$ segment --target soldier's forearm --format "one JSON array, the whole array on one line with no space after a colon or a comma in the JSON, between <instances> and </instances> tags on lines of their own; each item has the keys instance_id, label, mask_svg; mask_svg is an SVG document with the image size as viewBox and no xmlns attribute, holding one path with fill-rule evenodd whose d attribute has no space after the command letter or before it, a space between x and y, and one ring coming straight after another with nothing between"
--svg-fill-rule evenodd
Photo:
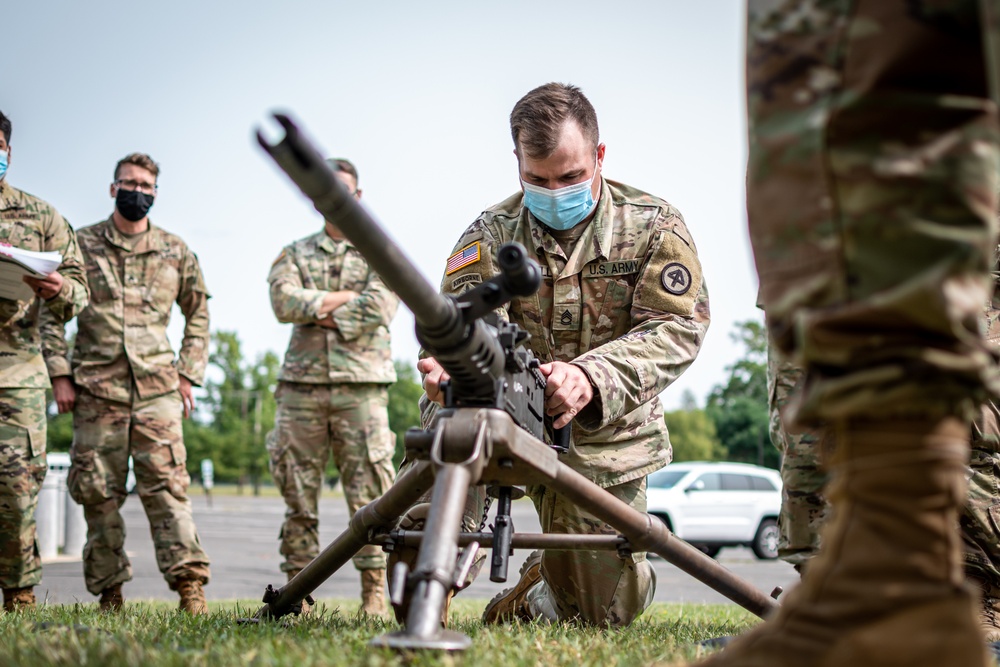
<instances>
[{"instance_id":1,"label":"soldier's forearm","mask_svg":"<svg viewBox=\"0 0 1000 667\"><path fill-rule=\"evenodd\" d=\"M82 278L68 276L64 276L63 285L57 294L44 302L47 309L58 322L62 324L79 314L89 303L89 291Z\"/></svg>"},{"instance_id":2,"label":"soldier's forearm","mask_svg":"<svg viewBox=\"0 0 1000 667\"><path fill-rule=\"evenodd\" d=\"M598 416L596 408L600 408L598 423L593 426L602 426L615 421L661 393L685 371L697 357L706 327L696 321L680 318L673 318L666 320L648 321L615 340L593 349L571 362L585 371L595 389L594 409L588 412L592 422Z\"/></svg>"},{"instance_id":3,"label":"soldier's forearm","mask_svg":"<svg viewBox=\"0 0 1000 667\"><path fill-rule=\"evenodd\" d=\"M271 286L271 301L272 309L279 322L295 324L311 324L321 319L319 314L321 306L327 291L308 289L277 283Z\"/></svg>"}]
</instances>

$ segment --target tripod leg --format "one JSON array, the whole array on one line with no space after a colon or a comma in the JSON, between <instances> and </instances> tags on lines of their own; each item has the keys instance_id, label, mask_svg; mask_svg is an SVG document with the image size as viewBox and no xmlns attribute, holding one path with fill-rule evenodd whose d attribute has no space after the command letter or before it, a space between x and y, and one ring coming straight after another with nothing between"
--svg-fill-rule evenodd
<instances>
[{"instance_id":1,"label":"tripod leg","mask_svg":"<svg viewBox=\"0 0 1000 667\"><path fill-rule=\"evenodd\" d=\"M332 542L312 561L284 586L276 590L269 585L264 597L265 605L256 612L255 619L276 618L287 614L365 546L369 544L370 530L383 527L390 528L397 519L429 489L435 477L430 463L421 462L402 475L384 495L358 510L353 517L348 528Z\"/></svg>"},{"instance_id":2,"label":"tripod leg","mask_svg":"<svg viewBox=\"0 0 1000 667\"><path fill-rule=\"evenodd\" d=\"M663 523L647 514L639 512L564 464L560 462L537 470L550 479L545 483L555 491L616 529L626 537L636 551L652 551L691 576L701 581L759 617L764 617L778 607L777 602L706 555L672 534Z\"/></svg>"},{"instance_id":3,"label":"tripod leg","mask_svg":"<svg viewBox=\"0 0 1000 667\"><path fill-rule=\"evenodd\" d=\"M463 634L443 629L440 620L454 582L458 535L461 529L462 518L472 475L467 465L445 464L438 469L431 500L431 505L424 532L425 537L420 546L417 563L408 583L413 586L404 630L374 639L371 645L395 648L432 648L448 650L461 650L471 645L471 640Z\"/></svg>"}]
</instances>

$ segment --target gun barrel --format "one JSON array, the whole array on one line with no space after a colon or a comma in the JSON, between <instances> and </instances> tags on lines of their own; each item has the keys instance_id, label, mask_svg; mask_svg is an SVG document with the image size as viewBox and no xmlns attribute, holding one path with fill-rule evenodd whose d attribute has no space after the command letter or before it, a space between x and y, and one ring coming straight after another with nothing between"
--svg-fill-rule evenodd
<instances>
[{"instance_id":1,"label":"gun barrel","mask_svg":"<svg viewBox=\"0 0 1000 667\"><path fill-rule=\"evenodd\" d=\"M451 377L455 390L468 397L489 397L495 393L494 380L503 374L504 356L501 346L481 321L466 322L457 300L442 295L427 281L396 244L346 189L320 154L286 114L275 113L274 118L286 133L279 142L271 144L258 129L257 140L265 151L313 203L316 209L348 238L387 285L413 313L419 340L438 360ZM518 285L527 285L531 277L519 277ZM517 264L516 251L509 260L513 264Z\"/></svg>"}]
</instances>

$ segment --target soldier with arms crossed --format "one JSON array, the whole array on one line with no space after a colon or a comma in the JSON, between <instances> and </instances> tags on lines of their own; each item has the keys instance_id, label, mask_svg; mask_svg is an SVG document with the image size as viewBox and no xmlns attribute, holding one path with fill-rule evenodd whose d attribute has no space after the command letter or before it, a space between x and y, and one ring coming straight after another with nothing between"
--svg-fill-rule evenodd
<instances>
[{"instance_id":1,"label":"soldier with arms crossed","mask_svg":"<svg viewBox=\"0 0 1000 667\"><path fill-rule=\"evenodd\" d=\"M77 314L88 302L88 291L76 237L71 227L49 204L10 185L6 177L11 155L10 143L12 126L10 119L0 112L0 244L35 251L57 251L64 257L57 271L41 279L24 278L36 297L23 300L0 298L0 585L3 589L3 605L6 612L36 605L33 587L41 581L42 568L36 545L35 510L39 490L46 473L46 389L48 381L41 353L38 316L44 311L57 321L64 322Z\"/></svg>"},{"instance_id":2,"label":"soldier with arms crossed","mask_svg":"<svg viewBox=\"0 0 1000 667\"><path fill-rule=\"evenodd\" d=\"M122 584L133 577L124 546L124 523L119 510L125 499L129 455L133 458L138 494L151 525L157 563L171 589L179 593L181 609L196 614L207 613L202 586L209 581L209 560L200 543L187 493L189 482L181 420L195 407L191 387L202 383L207 365L209 336L208 294L197 257L179 237L151 224L148 213L156 197L159 166L147 155L134 152L117 163L110 192L116 203L109 219L80 230L79 238L93 299L78 318L78 330L70 361L62 324L45 322L43 344L59 412L73 412L74 438L68 483L71 496L83 506L89 530L83 563L87 589L100 597L101 610L117 611L123 603ZM172 308L176 302L185 318L184 336L176 359L166 335Z\"/></svg>"},{"instance_id":3,"label":"soldier with arms crossed","mask_svg":"<svg viewBox=\"0 0 1000 667\"><path fill-rule=\"evenodd\" d=\"M397 380L391 357L389 326L398 306L398 298L389 291L361 255L333 224L326 222L324 229L283 248L268 277L272 308L279 321L295 325L279 376L275 427L268 439L271 471L288 507L281 531L282 568L290 579L318 554L318 499L330 454L340 471L346 501L351 514L384 493L394 483L393 455L396 441L388 425L388 385ZM385 615L385 556L379 547L368 545L352 559L362 576L362 611L375 615ZM361 198L356 169L347 159L328 160L338 177L357 199Z\"/></svg>"}]
</instances>

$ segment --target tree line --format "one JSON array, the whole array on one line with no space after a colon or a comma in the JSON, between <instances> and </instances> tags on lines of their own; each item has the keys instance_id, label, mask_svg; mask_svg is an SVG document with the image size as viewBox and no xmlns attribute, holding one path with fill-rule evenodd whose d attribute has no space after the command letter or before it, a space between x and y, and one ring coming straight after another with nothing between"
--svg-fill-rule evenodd
<instances>
[{"instance_id":1,"label":"tree line","mask_svg":"<svg viewBox=\"0 0 1000 667\"><path fill-rule=\"evenodd\" d=\"M274 395L281 359L271 350L249 360L235 331L217 331L212 334L209 369L194 417L184 421L184 436L188 454L188 468L193 478L199 479L202 459L213 460L215 481L253 486L270 481L265 436L273 428L276 406ZM751 320L738 323L731 337L745 349L742 356L729 368L727 381L714 387L701 408L690 391L684 396L681 408L665 415L676 460L733 460L778 467L779 453L771 446L768 433L766 362L766 336L762 323ZM396 360L397 382L389 387L389 423L397 439L395 461L398 467L403 455L403 436L408 428L419 426L418 400L423 393L415 368L408 362ZM68 451L72 442L72 415L57 415L50 400L48 443L51 451ZM335 480L338 474L331 460L329 467L329 477Z\"/></svg>"}]
</instances>

